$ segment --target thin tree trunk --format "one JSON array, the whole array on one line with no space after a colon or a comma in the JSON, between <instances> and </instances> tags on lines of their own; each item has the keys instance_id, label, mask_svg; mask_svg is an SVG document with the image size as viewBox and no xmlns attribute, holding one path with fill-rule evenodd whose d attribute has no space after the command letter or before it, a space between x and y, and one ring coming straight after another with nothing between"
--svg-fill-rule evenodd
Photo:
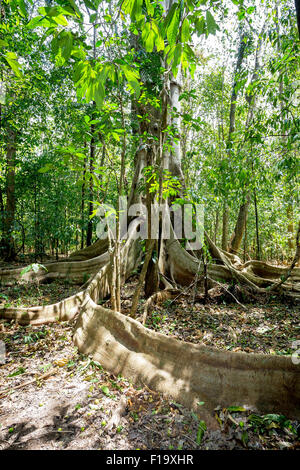
<instances>
[{"instance_id":1,"label":"thin tree trunk","mask_svg":"<svg viewBox=\"0 0 300 470\"><path fill-rule=\"evenodd\" d=\"M84 228L85 214L85 184L86 170L87 158L84 159L83 174L83 181L81 189L81 249L85 248L84 247L84 238L85 232Z\"/></svg>"},{"instance_id":2,"label":"thin tree trunk","mask_svg":"<svg viewBox=\"0 0 300 470\"><path fill-rule=\"evenodd\" d=\"M89 217L92 215L93 211L93 180L92 175L94 170L95 156L95 137L94 135L95 127L93 123L91 126L91 135L92 135L90 143L90 155L89 170L90 174L89 185L89 195L88 214L89 220L88 218L87 235L86 243L89 247L92 243L92 236L93 222L91 218Z\"/></svg>"},{"instance_id":3,"label":"thin tree trunk","mask_svg":"<svg viewBox=\"0 0 300 470\"><path fill-rule=\"evenodd\" d=\"M226 202L225 201L223 207L222 226L222 249L226 251L227 251L228 247L228 224L229 214L229 210L228 206Z\"/></svg>"},{"instance_id":4,"label":"thin tree trunk","mask_svg":"<svg viewBox=\"0 0 300 470\"><path fill-rule=\"evenodd\" d=\"M90 216L92 215L93 211L93 180L92 175L94 170L95 156L95 125L91 124L90 130L91 134L90 149L90 162L89 169L90 173L89 186L89 194L88 217L87 238L86 243L88 247L92 244L92 240L93 222ZM93 58L95 62L97 55L96 47L97 31L96 25L97 19L97 12L96 17L94 21L93 28ZM95 110L96 104L93 100L93 111ZM95 118L94 112L92 112L92 120L96 119Z\"/></svg>"},{"instance_id":5,"label":"thin tree trunk","mask_svg":"<svg viewBox=\"0 0 300 470\"><path fill-rule=\"evenodd\" d=\"M244 235L244 248L243 259L244 263L246 262L247 250L247 234L248 236L247 231L247 216L245 220Z\"/></svg>"},{"instance_id":6,"label":"thin tree trunk","mask_svg":"<svg viewBox=\"0 0 300 470\"><path fill-rule=\"evenodd\" d=\"M34 257L35 263L37 260L37 220L37 195L36 180L35 178L34 187Z\"/></svg>"},{"instance_id":7,"label":"thin tree trunk","mask_svg":"<svg viewBox=\"0 0 300 470\"><path fill-rule=\"evenodd\" d=\"M116 307L117 311L121 312L121 267L120 263L121 245L121 237L120 214L119 199L117 205L117 218L116 231L115 254L116 276L116 293L115 295L116 299ZM119 92L118 94L120 106L122 125L124 131L123 136L122 148L121 157L121 167L119 185L119 196L122 196L123 194L125 175L125 168L126 146L125 118L123 106L123 100L119 87Z\"/></svg>"},{"instance_id":8,"label":"thin tree trunk","mask_svg":"<svg viewBox=\"0 0 300 470\"><path fill-rule=\"evenodd\" d=\"M232 135L235 130L236 106L238 94L237 86L239 74L244 56L246 44L246 35L240 29L240 38L237 55L237 60L235 70L234 78L230 103L229 124L229 130L226 145L227 157L230 158L233 145L232 139ZM228 203L224 203L223 212L223 220L222 243L222 249L227 251L228 247L228 230L229 208L227 204Z\"/></svg>"},{"instance_id":9,"label":"thin tree trunk","mask_svg":"<svg viewBox=\"0 0 300 470\"><path fill-rule=\"evenodd\" d=\"M258 215L257 202L256 191L254 187L254 194L253 192L254 198L255 215L256 233L256 259L259 260L260 260L260 246L259 227L259 222Z\"/></svg>"},{"instance_id":10,"label":"thin tree trunk","mask_svg":"<svg viewBox=\"0 0 300 470\"><path fill-rule=\"evenodd\" d=\"M299 40L300 38L300 0L295 0L295 5L297 21L298 28Z\"/></svg>"},{"instance_id":11,"label":"thin tree trunk","mask_svg":"<svg viewBox=\"0 0 300 470\"><path fill-rule=\"evenodd\" d=\"M247 221L248 210L250 201L250 192L248 191L246 195L245 200L240 207L238 216L233 235L232 234L229 250L229 252L233 253L237 253L240 247L242 240ZM265 28L265 24L264 24L260 33L256 49L254 70L251 79L251 85L257 79L259 67L260 66L259 62L262 44L262 36ZM247 130L252 122L255 106L255 96L256 95L252 94L246 97L249 105L246 120L246 124L245 126ZM251 149L251 156L252 154L252 147ZM253 169L253 163L252 166Z\"/></svg>"},{"instance_id":12,"label":"thin tree trunk","mask_svg":"<svg viewBox=\"0 0 300 470\"><path fill-rule=\"evenodd\" d=\"M216 213L215 223L214 232L214 242L216 245L217 241L217 236L219 228L219 209L217 206Z\"/></svg>"},{"instance_id":13,"label":"thin tree trunk","mask_svg":"<svg viewBox=\"0 0 300 470\"><path fill-rule=\"evenodd\" d=\"M287 211L288 227L287 226L288 232L288 246L290 253L293 249L294 251L294 234L293 215L293 207L291 203L289 203L287 207Z\"/></svg>"},{"instance_id":14,"label":"thin tree trunk","mask_svg":"<svg viewBox=\"0 0 300 470\"><path fill-rule=\"evenodd\" d=\"M235 127L236 107L238 94L237 87L238 80L241 67L244 56L246 45L246 35L240 31L240 39L238 51L233 85L232 87L232 91L230 105L229 126L229 130L227 144L227 148L230 150L232 146L232 135L235 131Z\"/></svg>"},{"instance_id":15,"label":"thin tree trunk","mask_svg":"<svg viewBox=\"0 0 300 470\"><path fill-rule=\"evenodd\" d=\"M15 168L16 146L16 139L17 135L15 131L9 129L8 131L7 160L6 187L6 205L4 218L3 229L2 251L4 259L9 260L13 260L15 257L15 249L13 235L13 229L15 217L16 200L15 199Z\"/></svg>"}]
</instances>

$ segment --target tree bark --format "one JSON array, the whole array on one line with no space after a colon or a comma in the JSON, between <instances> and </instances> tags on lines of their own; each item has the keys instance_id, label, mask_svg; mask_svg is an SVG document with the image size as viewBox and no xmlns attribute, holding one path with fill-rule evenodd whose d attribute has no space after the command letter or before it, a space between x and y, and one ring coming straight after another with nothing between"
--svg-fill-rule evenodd
<instances>
[{"instance_id":1,"label":"tree bark","mask_svg":"<svg viewBox=\"0 0 300 470\"><path fill-rule=\"evenodd\" d=\"M237 54L237 60L235 70L231 96L230 102L229 125L229 130L226 145L226 149L227 157L230 158L233 145L232 139L232 135L235 130L236 104L238 95L237 85L238 81L238 77L241 67L244 56L246 44L246 36L240 28L240 36L238 49ZM225 201L223 209L223 220L222 243L222 249L227 251L228 247L228 228L229 208L227 203Z\"/></svg>"},{"instance_id":2,"label":"tree bark","mask_svg":"<svg viewBox=\"0 0 300 470\"><path fill-rule=\"evenodd\" d=\"M93 123L91 126L91 135L92 135L90 143L90 155L89 170L90 174L89 183L89 193L88 216L88 221L87 232L86 245L89 246L92 244L92 238L93 222L91 218L89 217L92 215L93 211L93 180L92 175L94 170L95 156L95 136L94 134L95 130L95 126Z\"/></svg>"},{"instance_id":3,"label":"tree bark","mask_svg":"<svg viewBox=\"0 0 300 470\"><path fill-rule=\"evenodd\" d=\"M240 207L238 216L233 235L231 239L229 251L231 253L237 253L240 247L242 240L244 231L246 230L247 217L250 200L250 192L248 191L246 195L246 199ZM260 65L260 57L262 45L262 38L263 32L265 28L265 24L264 24L260 33L256 49L254 70L253 71L251 79L252 84L257 78ZM253 115L255 108L255 94L250 94L252 95L246 96L247 101L249 105L245 125L247 131L253 119ZM252 147L251 152L250 157L252 153Z\"/></svg>"},{"instance_id":4,"label":"tree bark","mask_svg":"<svg viewBox=\"0 0 300 470\"><path fill-rule=\"evenodd\" d=\"M228 247L228 224L229 214L229 210L228 206L226 202L225 201L223 207L222 226L222 249L225 251L227 251Z\"/></svg>"},{"instance_id":5,"label":"tree bark","mask_svg":"<svg viewBox=\"0 0 300 470\"><path fill-rule=\"evenodd\" d=\"M259 222L258 215L257 202L256 191L254 187L254 194L253 192L254 198L255 217L256 236L256 259L259 260L260 260L261 255L260 254L260 246L259 227Z\"/></svg>"},{"instance_id":6,"label":"tree bark","mask_svg":"<svg viewBox=\"0 0 300 470\"><path fill-rule=\"evenodd\" d=\"M246 225L248 213L248 210L250 202L250 196L248 193L247 195L244 202L240 207L238 216L233 235L232 236L230 243L229 252L231 253L238 254L239 248L240 248L244 233Z\"/></svg>"},{"instance_id":7,"label":"tree bark","mask_svg":"<svg viewBox=\"0 0 300 470\"><path fill-rule=\"evenodd\" d=\"M298 28L299 40L300 38L300 0L295 0L295 5L297 21Z\"/></svg>"},{"instance_id":8,"label":"tree bark","mask_svg":"<svg viewBox=\"0 0 300 470\"><path fill-rule=\"evenodd\" d=\"M82 175L83 179L81 190L81 249L85 248L84 247L84 236L85 232L84 228L85 214L85 184L86 170L86 166L87 162L85 157L83 165L83 171Z\"/></svg>"},{"instance_id":9,"label":"tree bark","mask_svg":"<svg viewBox=\"0 0 300 470\"><path fill-rule=\"evenodd\" d=\"M214 242L216 245L217 241L217 237L219 228L219 209L217 206L216 213L215 221L214 234Z\"/></svg>"},{"instance_id":10,"label":"tree bark","mask_svg":"<svg viewBox=\"0 0 300 470\"><path fill-rule=\"evenodd\" d=\"M293 207L291 203L289 203L287 207L287 211L288 227L287 226L288 234L288 247L290 253L294 248L294 234L293 215Z\"/></svg>"},{"instance_id":11,"label":"tree bark","mask_svg":"<svg viewBox=\"0 0 300 470\"><path fill-rule=\"evenodd\" d=\"M13 231L15 216L16 201L15 198L15 181L16 147L16 142L17 134L14 130L8 129L8 140L6 157L7 159L6 186L6 205L3 226L3 236L1 244L2 246L2 256L6 261L10 261L14 259L16 254L13 236Z\"/></svg>"}]
</instances>

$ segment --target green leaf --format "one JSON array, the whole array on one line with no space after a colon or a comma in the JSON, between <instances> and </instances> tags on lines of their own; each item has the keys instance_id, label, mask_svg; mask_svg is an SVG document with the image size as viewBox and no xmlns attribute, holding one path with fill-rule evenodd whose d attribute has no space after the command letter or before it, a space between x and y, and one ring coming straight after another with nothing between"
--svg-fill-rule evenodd
<instances>
[{"instance_id":1,"label":"green leaf","mask_svg":"<svg viewBox=\"0 0 300 470\"><path fill-rule=\"evenodd\" d=\"M102 386L101 389L103 393L107 396L109 395L109 388L106 386Z\"/></svg>"},{"instance_id":2,"label":"green leaf","mask_svg":"<svg viewBox=\"0 0 300 470\"><path fill-rule=\"evenodd\" d=\"M55 17L53 17L53 19L58 25L67 26L68 24L68 22L65 17L61 14Z\"/></svg>"},{"instance_id":3,"label":"green leaf","mask_svg":"<svg viewBox=\"0 0 300 470\"><path fill-rule=\"evenodd\" d=\"M206 19L208 34L215 34L218 29L219 31L219 28L214 19L214 18L210 12L211 11L207 11L206 14Z\"/></svg>"},{"instance_id":4,"label":"green leaf","mask_svg":"<svg viewBox=\"0 0 300 470\"><path fill-rule=\"evenodd\" d=\"M164 46L165 47L163 36L162 38L161 34L158 34L156 37L155 43L157 50L157 52L164 50Z\"/></svg>"},{"instance_id":5,"label":"green leaf","mask_svg":"<svg viewBox=\"0 0 300 470\"><path fill-rule=\"evenodd\" d=\"M249 437L247 432L245 431L243 431L241 438L242 442L244 445L246 447L249 440Z\"/></svg>"},{"instance_id":6,"label":"green leaf","mask_svg":"<svg viewBox=\"0 0 300 470\"><path fill-rule=\"evenodd\" d=\"M186 0L186 3L189 10L190 11L192 12L193 11L195 7L192 0Z\"/></svg>"},{"instance_id":7,"label":"green leaf","mask_svg":"<svg viewBox=\"0 0 300 470\"><path fill-rule=\"evenodd\" d=\"M154 6L155 5L151 4L151 0L145 0L145 2L148 14L151 16L155 15L154 14Z\"/></svg>"},{"instance_id":8,"label":"green leaf","mask_svg":"<svg viewBox=\"0 0 300 470\"><path fill-rule=\"evenodd\" d=\"M247 410L243 407L239 406L231 406L227 408L228 411L233 412L244 412Z\"/></svg>"},{"instance_id":9,"label":"green leaf","mask_svg":"<svg viewBox=\"0 0 300 470\"><path fill-rule=\"evenodd\" d=\"M174 61L173 63L176 67L180 62L182 47L180 43L178 43L175 48L174 53Z\"/></svg>"},{"instance_id":10,"label":"green leaf","mask_svg":"<svg viewBox=\"0 0 300 470\"><path fill-rule=\"evenodd\" d=\"M84 5L85 3L86 7L91 9L95 11L97 11L99 3L93 2L90 0L84 0Z\"/></svg>"},{"instance_id":11,"label":"green leaf","mask_svg":"<svg viewBox=\"0 0 300 470\"><path fill-rule=\"evenodd\" d=\"M90 23L94 23L95 22L97 17L97 13L93 13L95 14L91 14L90 17Z\"/></svg>"},{"instance_id":12,"label":"green leaf","mask_svg":"<svg viewBox=\"0 0 300 470\"><path fill-rule=\"evenodd\" d=\"M48 171L53 169L55 167L52 164L48 163L46 165L38 170L39 173L44 173L48 172Z\"/></svg>"},{"instance_id":13,"label":"green leaf","mask_svg":"<svg viewBox=\"0 0 300 470\"><path fill-rule=\"evenodd\" d=\"M43 270L48 271L46 267L44 265L36 263L34 263L32 264L27 266L22 270L20 274L21 276L28 272L32 270L36 273L40 270L38 269L45 269Z\"/></svg>"},{"instance_id":14,"label":"green leaf","mask_svg":"<svg viewBox=\"0 0 300 470\"><path fill-rule=\"evenodd\" d=\"M75 66L73 74L73 79L75 83L79 81L83 76L85 73L85 64L81 62L79 64Z\"/></svg>"},{"instance_id":15,"label":"green leaf","mask_svg":"<svg viewBox=\"0 0 300 470\"><path fill-rule=\"evenodd\" d=\"M205 432L207 428L205 421L201 420L199 423L197 435L196 440L197 444L200 445L203 438Z\"/></svg>"},{"instance_id":16,"label":"green leaf","mask_svg":"<svg viewBox=\"0 0 300 470\"><path fill-rule=\"evenodd\" d=\"M178 70L177 67L179 64L181 60L181 57L182 47L180 43L178 43L175 48L174 53L174 57L172 67L172 71L175 78L176 78Z\"/></svg>"},{"instance_id":17,"label":"green leaf","mask_svg":"<svg viewBox=\"0 0 300 470\"><path fill-rule=\"evenodd\" d=\"M37 10L44 16L54 17L59 15L61 10L57 7L42 7Z\"/></svg>"},{"instance_id":18,"label":"green leaf","mask_svg":"<svg viewBox=\"0 0 300 470\"><path fill-rule=\"evenodd\" d=\"M100 81L99 81L95 88L95 95L94 95L97 107L100 109L101 109L104 99L105 95L105 91L104 84Z\"/></svg>"},{"instance_id":19,"label":"green leaf","mask_svg":"<svg viewBox=\"0 0 300 470\"><path fill-rule=\"evenodd\" d=\"M8 375L8 377L12 377L23 374L26 370L25 368L21 367L14 372Z\"/></svg>"},{"instance_id":20,"label":"green leaf","mask_svg":"<svg viewBox=\"0 0 300 470\"><path fill-rule=\"evenodd\" d=\"M134 91L136 95L137 98L139 98L140 94L140 86L138 81L136 80L131 80L128 82L130 86Z\"/></svg>"},{"instance_id":21,"label":"green leaf","mask_svg":"<svg viewBox=\"0 0 300 470\"><path fill-rule=\"evenodd\" d=\"M130 86L135 92L137 96L138 98L140 94L140 85L138 79L139 79L139 75L138 71L132 68L130 68L127 64L125 65L121 65L121 68L124 73L127 80Z\"/></svg>"},{"instance_id":22,"label":"green leaf","mask_svg":"<svg viewBox=\"0 0 300 470\"><path fill-rule=\"evenodd\" d=\"M180 20L179 15L180 13L178 9L176 9L173 15L167 30L167 38L170 46L174 45L176 41L178 31L179 23Z\"/></svg>"},{"instance_id":23,"label":"green leaf","mask_svg":"<svg viewBox=\"0 0 300 470\"><path fill-rule=\"evenodd\" d=\"M163 25L161 29L161 33L163 37L165 37L166 31L169 25L171 20L172 20L175 10L178 8L178 4L176 3L174 3L170 9L163 23Z\"/></svg>"},{"instance_id":24,"label":"green leaf","mask_svg":"<svg viewBox=\"0 0 300 470\"><path fill-rule=\"evenodd\" d=\"M56 25L55 21L52 19L47 19L42 16L39 16L32 18L27 25L28 30L29 29L33 29L37 27L49 27L52 25Z\"/></svg>"},{"instance_id":25,"label":"green leaf","mask_svg":"<svg viewBox=\"0 0 300 470\"><path fill-rule=\"evenodd\" d=\"M63 58L67 61L69 58L71 54L73 46L73 36L71 32L69 31L64 35L59 43L59 45L61 49L61 54Z\"/></svg>"},{"instance_id":26,"label":"green leaf","mask_svg":"<svg viewBox=\"0 0 300 470\"><path fill-rule=\"evenodd\" d=\"M130 16L133 9L135 1L136 0L125 0L122 4L122 10L125 12L123 13L130 14Z\"/></svg>"},{"instance_id":27,"label":"green leaf","mask_svg":"<svg viewBox=\"0 0 300 470\"><path fill-rule=\"evenodd\" d=\"M15 53L13 52L7 52L4 56L7 62L13 71L16 76L20 78L23 76L20 70L19 71L20 65L18 62L18 59Z\"/></svg>"},{"instance_id":28,"label":"green leaf","mask_svg":"<svg viewBox=\"0 0 300 470\"><path fill-rule=\"evenodd\" d=\"M134 20L138 21L140 18L141 17L143 18L142 12L143 0L134 0L133 6L130 15L132 20Z\"/></svg>"},{"instance_id":29,"label":"green leaf","mask_svg":"<svg viewBox=\"0 0 300 470\"><path fill-rule=\"evenodd\" d=\"M43 16L39 16L32 18L27 25L27 28L30 29L34 29L38 24L41 21L42 17Z\"/></svg>"},{"instance_id":30,"label":"green leaf","mask_svg":"<svg viewBox=\"0 0 300 470\"><path fill-rule=\"evenodd\" d=\"M190 39L190 27L189 22L187 18L185 18L182 24L181 31L181 38L182 42L188 42Z\"/></svg>"},{"instance_id":31,"label":"green leaf","mask_svg":"<svg viewBox=\"0 0 300 470\"><path fill-rule=\"evenodd\" d=\"M8 46L8 42L6 40L0 39L0 48L4 48L4 47Z\"/></svg>"},{"instance_id":32,"label":"green leaf","mask_svg":"<svg viewBox=\"0 0 300 470\"><path fill-rule=\"evenodd\" d=\"M198 36L200 36L205 33L205 25L206 27L205 21L203 16L202 16L195 21L195 26L197 33Z\"/></svg>"},{"instance_id":33,"label":"green leaf","mask_svg":"<svg viewBox=\"0 0 300 470\"><path fill-rule=\"evenodd\" d=\"M154 30L150 30L146 40L145 42L145 46L146 52L152 52L154 47L154 41L155 35L153 31Z\"/></svg>"},{"instance_id":34,"label":"green leaf","mask_svg":"<svg viewBox=\"0 0 300 470\"><path fill-rule=\"evenodd\" d=\"M77 13L77 15L75 16L82 17L82 14L79 9L74 0L67 0L67 1L70 5L70 7L69 7L72 11L73 12Z\"/></svg>"}]
</instances>

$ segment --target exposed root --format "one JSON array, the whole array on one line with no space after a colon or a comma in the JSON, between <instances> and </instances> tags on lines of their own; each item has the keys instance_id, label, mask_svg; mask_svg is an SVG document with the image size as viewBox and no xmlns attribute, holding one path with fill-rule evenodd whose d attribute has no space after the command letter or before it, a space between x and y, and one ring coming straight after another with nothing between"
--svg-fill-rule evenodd
<instances>
[{"instance_id":1,"label":"exposed root","mask_svg":"<svg viewBox=\"0 0 300 470\"><path fill-rule=\"evenodd\" d=\"M207 269L208 277L213 280L224 282L236 281L240 285L260 294L267 294L271 292L271 288L276 282L280 281L280 277L286 273L286 268L276 267L257 261L250 262L238 265L237 256L234 257L235 267L231 261L232 255L228 257L226 252L219 250L206 234L206 238L210 249L213 255L222 264L208 264ZM166 244L169 257L168 261L171 275L180 285L187 285L192 282L200 267L200 274L203 274L203 264L199 264L199 260L191 255L181 247L179 241L173 238L167 241ZM299 268L295 268L290 274L289 281L280 285L281 293L286 296L296 299L300 299L300 272ZM260 269L260 275L257 274Z\"/></svg>"},{"instance_id":2,"label":"exposed root","mask_svg":"<svg viewBox=\"0 0 300 470\"><path fill-rule=\"evenodd\" d=\"M109 258L108 254L106 253L100 257L84 262L75 262L74 264L98 263L98 273L92 277L85 289L78 293L57 303L51 305L26 308L12 307L0 307L0 318L15 320L22 324L31 324L36 325L58 321L66 321L71 320L77 315L87 299L91 298L95 300L102 299L109 294L109 284L108 280L109 270L109 263L107 262L102 267L104 260ZM121 278L124 283L136 266L139 261L138 248L138 242L134 237L134 231L138 228L139 220L132 226L129 238L123 246L121 252Z\"/></svg>"},{"instance_id":3,"label":"exposed root","mask_svg":"<svg viewBox=\"0 0 300 470\"><path fill-rule=\"evenodd\" d=\"M286 282L288 278L289 278L294 274L294 270L297 263L299 262L300 258L300 221L299 219L298 232L297 230L296 243L296 251L294 257L290 266L277 284L273 284L273 285L270 290L276 290L280 288L281 288L282 284Z\"/></svg>"},{"instance_id":4,"label":"exposed root","mask_svg":"<svg viewBox=\"0 0 300 470\"><path fill-rule=\"evenodd\" d=\"M160 291L155 293L150 297L146 301L143 313L142 324L145 325L147 318L147 317L151 310L154 305L162 302L169 299L173 299L177 296L180 295L180 291L176 289L166 289L162 291Z\"/></svg>"},{"instance_id":5,"label":"exposed root","mask_svg":"<svg viewBox=\"0 0 300 470\"><path fill-rule=\"evenodd\" d=\"M85 293L82 291L57 303L45 306L39 306L27 308L15 307L0 307L0 319L3 318L9 320L14 320L23 325L31 324L32 325L38 325L56 322L57 321L71 321L78 313Z\"/></svg>"},{"instance_id":6,"label":"exposed root","mask_svg":"<svg viewBox=\"0 0 300 470\"><path fill-rule=\"evenodd\" d=\"M99 256L106 252L108 249L108 241L109 240L106 239L102 240L98 240L90 246L74 252L69 256L68 260L73 261L82 261L94 258Z\"/></svg>"},{"instance_id":7,"label":"exposed root","mask_svg":"<svg viewBox=\"0 0 300 470\"><path fill-rule=\"evenodd\" d=\"M80 314L75 327L74 342L83 353L91 355L109 371L116 375L120 374L138 384L145 384L152 389L172 396L177 402L196 408L199 400L204 401L207 410L212 410L218 405L226 406L242 404L250 406L264 412L279 412L295 418L300 417L300 369L288 357L221 351L204 346L186 343L145 328L136 320L105 308L89 300Z\"/></svg>"},{"instance_id":8,"label":"exposed root","mask_svg":"<svg viewBox=\"0 0 300 470\"><path fill-rule=\"evenodd\" d=\"M300 418L300 369L287 357L221 351L201 345L192 345L147 329L140 323L133 319L98 305L97 301L109 294L109 262L100 268L82 292L54 305L24 309L1 308L0 318L12 318L22 323L38 324L58 320L69 320L79 313L74 330L74 341L81 352L91 355L109 371L115 374L121 374L137 383L145 384L152 389L172 396L175 400L188 406L196 408L199 400L204 401L208 410L220 404L224 406L245 404L264 412L279 412L295 418ZM225 281L237 280L242 288L254 289L255 293L268 293L266 287L273 284L275 280L265 279L249 272L249 264L237 267L239 261L228 256L209 241L216 258L224 264L207 265L207 274L212 280ZM166 242L169 276L181 285L190 285L194 283L195 275L201 268L199 260L186 252L180 245L178 241L173 239ZM120 250L121 279L123 283L136 267L139 259L139 243L132 235L138 226L138 221L131 230L131 234ZM285 292L298 296L300 291L297 281L298 272L294 271L289 284L285 282L282 286ZM181 294L177 289L161 292L150 298L147 309L151 308L152 302L159 301Z\"/></svg>"},{"instance_id":9,"label":"exposed root","mask_svg":"<svg viewBox=\"0 0 300 470\"><path fill-rule=\"evenodd\" d=\"M82 261L78 261L47 263L44 265L47 270L41 268L36 272L31 270L21 275L23 268L0 270L0 282L4 285L9 285L17 283L31 282L34 281L41 283L46 282L49 280L67 278L80 283L85 281L87 277L96 272L109 261L108 253L105 253L93 259Z\"/></svg>"}]
</instances>

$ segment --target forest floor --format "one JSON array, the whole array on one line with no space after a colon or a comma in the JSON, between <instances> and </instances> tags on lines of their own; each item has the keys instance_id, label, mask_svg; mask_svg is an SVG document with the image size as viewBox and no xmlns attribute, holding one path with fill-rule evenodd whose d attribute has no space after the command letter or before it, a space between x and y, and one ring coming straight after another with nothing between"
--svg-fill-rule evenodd
<instances>
[{"instance_id":1,"label":"forest floor","mask_svg":"<svg viewBox=\"0 0 300 470\"><path fill-rule=\"evenodd\" d=\"M152 391L146 387L138 388L122 377L116 377L103 370L100 364L79 353L72 343L73 324L64 322L40 326L21 326L15 323L0 320L0 339L6 344L6 362L0 366L0 449L106 449L110 450L159 449L291 449L299 448L300 423L275 414L259 415L254 410L233 406L226 409L218 407L209 421L203 421L205 414L205 403L200 401L197 413L192 411L166 397ZM299 337L299 306L279 303L275 299L266 304L251 303L243 307L236 303L190 304L187 298L179 298L174 302L169 301L154 307L147 320L148 327L186 341L205 344L232 351L261 352L272 354L292 354L291 344ZM33 284L2 288L0 302L7 305L29 306L56 302L76 292L80 287L62 281L38 286ZM129 313L132 292L137 278L133 278L123 289L122 313ZM124 404L122 415L116 426L111 427L110 423L123 400ZM142 313L144 299L139 306Z\"/></svg>"},{"instance_id":2,"label":"forest floor","mask_svg":"<svg viewBox=\"0 0 300 470\"><path fill-rule=\"evenodd\" d=\"M145 326L161 333L172 336L180 340L197 344L202 344L224 350L281 355L291 355L295 350L292 346L295 341L300 340L300 303L280 302L275 295L269 299L263 298L259 301L255 299L250 303L242 304L235 301L231 294L226 294L226 298L231 299L229 303L217 297L214 301L205 304L198 302L192 302L193 292L186 296L179 296L173 300L167 300L158 305L154 305L147 317ZM122 292L122 313L130 314L131 299L137 283L137 276L133 276L124 286ZM137 315L138 319L142 319L146 299L141 299ZM109 300L101 304L110 308Z\"/></svg>"}]
</instances>

